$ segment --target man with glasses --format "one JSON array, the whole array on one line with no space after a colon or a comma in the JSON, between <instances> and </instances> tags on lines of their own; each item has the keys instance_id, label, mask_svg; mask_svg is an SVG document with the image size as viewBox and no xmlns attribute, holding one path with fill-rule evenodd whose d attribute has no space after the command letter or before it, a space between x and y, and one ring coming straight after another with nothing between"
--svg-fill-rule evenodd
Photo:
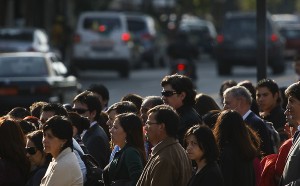
<instances>
[{"instance_id":1,"label":"man with glasses","mask_svg":"<svg viewBox=\"0 0 300 186\"><path fill-rule=\"evenodd\" d=\"M175 110L171 107L167 105L159 105L154 107L148 111L148 118L146 122L146 128L148 135L149 140L152 144L154 146L151 153L147 163L138 181L137 186L180 186L187 185L189 180L192 175L192 167L191 163L186 154L183 148L176 139L177 132L179 124L179 117Z\"/></svg>"},{"instance_id":2,"label":"man with glasses","mask_svg":"<svg viewBox=\"0 0 300 186\"><path fill-rule=\"evenodd\" d=\"M76 96L73 100L73 106L72 111L76 112L82 116L87 117L90 121L90 128L86 131L83 132L82 136L82 140L88 151L95 159L99 164L102 169L108 164L110 151L108 138L105 132L101 126L96 122L99 120L101 108L101 104L99 100L95 94L89 91L84 91Z\"/></svg>"},{"instance_id":3,"label":"man with glasses","mask_svg":"<svg viewBox=\"0 0 300 186\"><path fill-rule=\"evenodd\" d=\"M252 128L252 129L258 133L261 140L261 151L266 155L274 153L273 148L271 141L271 136L269 135L267 127L265 122L258 116L253 112L250 110L252 102L252 100L251 93L245 87L241 86L234 86L225 90L223 94L224 99L223 103L224 105L224 109L231 109L237 111L243 118L246 124Z\"/></svg>"},{"instance_id":4,"label":"man with glasses","mask_svg":"<svg viewBox=\"0 0 300 186\"><path fill-rule=\"evenodd\" d=\"M168 75L163 78L161 82L161 85L163 89L161 93L163 101L165 104L169 105L175 109L179 115L180 119L178 134L179 143L183 144L183 137L188 128L196 124L202 124L202 119L193 107L195 103L196 92L192 81L189 77L182 75L175 74L173 75Z\"/></svg>"}]
</instances>

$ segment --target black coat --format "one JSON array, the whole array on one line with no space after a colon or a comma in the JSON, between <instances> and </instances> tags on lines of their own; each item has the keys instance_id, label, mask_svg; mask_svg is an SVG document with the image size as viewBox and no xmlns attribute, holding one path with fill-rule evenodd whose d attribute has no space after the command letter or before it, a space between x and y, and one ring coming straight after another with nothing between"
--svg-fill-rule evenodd
<instances>
[{"instance_id":1,"label":"black coat","mask_svg":"<svg viewBox=\"0 0 300 186\"><path fill-rule=\"evenodd\" d=\"M216 162L213 162L209 163L204 167L196 174L195 173L189 181L188 186L224 186L224 182L222 174L220 169L217 163Z\"/></svg>"},{"instance_id":2,"label":"black coat","mask_svg":"<svg viewBox=\"0 0 300 186\"><path fill-rule=\"evenodd\" d=\"M95 124L91 127L90 127L84 135L82 139L82 140L88 151L96 160L99 164L102 169L107 165L109 161L110 151L108 138L106 134L102 128L97 124Z\"/></svg>"}]
</instances>

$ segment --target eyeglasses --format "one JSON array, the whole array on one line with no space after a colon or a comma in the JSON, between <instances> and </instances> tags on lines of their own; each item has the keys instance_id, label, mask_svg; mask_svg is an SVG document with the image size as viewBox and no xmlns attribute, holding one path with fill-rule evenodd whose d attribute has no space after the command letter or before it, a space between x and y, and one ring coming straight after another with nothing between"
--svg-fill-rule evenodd
<instances>
[{"instance_id":1,"label":"eyeglasses","mask_svg":"<svg viewBox=\"0 0 300 186\"><path fill-rule=\"evenodd\" d=\"M88 111L90 111L88 109L78 108L72 108L72 109L73 112L77 112L79 114L83 114Z\"/></svg>"},{"instance_id":2,"label":"eyeglasses","mask_svg":"<svg viewBox=\"0 0 300 186\"><path fill-rule=\"evenodd\" d=\"M25 150L28 154L33 155L37 152L37 151L36 147L26 147Z\"/></svg>"},{"instance_id":3,"label":"eyeglasses","mask_svg":"<svg viewBox=\"0 0 300 186\"><path fill-rule=\"evenodd\" d=\"M175 94L179 94L175 91L161 91L161 95L167 97L173 96Z\"/></svg>"},{"instance_id":4,"label":"eyeglasses","mask_svg":"<svg viewBox=\"0 0 300 186\"><path fill-rule=\"evenodd\" d=\"M160 124L158 122L154 122L146 121L145 125L146 124L148 126L155 124Z\"/></svg>"}]
</instances>

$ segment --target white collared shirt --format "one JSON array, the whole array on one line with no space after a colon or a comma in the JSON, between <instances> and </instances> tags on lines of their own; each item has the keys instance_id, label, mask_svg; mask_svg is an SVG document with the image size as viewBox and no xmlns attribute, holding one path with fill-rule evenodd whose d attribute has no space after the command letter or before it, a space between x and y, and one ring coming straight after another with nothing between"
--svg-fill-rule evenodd
<instances>
[{"instance_id":1,"label":"white collared shirt","mask_svg":"<svg viewBox=\"0 0 300 186\"><path fill-rule=\"evenodd\" d=\"M243 116L243 120L245 120L251 112L251 110L248 110Z\"/></svg>"},{"instance_id":2,"label":"white collared shirt","mask_svg":"<svg viewBox=\"0 0 300 186\"><path fill-rule=\"evenodd\" d=\"M96 124L97 124L97 121L94 121L90 123L90 127L88 128L90 128ZM80 136L81 138L82 139L85 134L87 130L84 130Z\"/></svg>"}]
</instances>

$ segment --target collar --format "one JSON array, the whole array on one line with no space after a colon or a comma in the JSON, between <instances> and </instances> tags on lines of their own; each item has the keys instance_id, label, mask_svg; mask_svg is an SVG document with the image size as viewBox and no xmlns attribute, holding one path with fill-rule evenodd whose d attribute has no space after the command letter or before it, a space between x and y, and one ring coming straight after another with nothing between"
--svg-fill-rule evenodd
<instances>
[{"instance_id":1,"label":"collar","mask_svg":"<svg viewBox=\"0 0 300 186\"><path fill-rule=\"evenodd\" d=\"M249 115L249 114L253 111L249 110L243 115L243 120L245 120Z\"/></svg>"},{"instance_id":2,"label":"collar","mask_svg":"<svg viewBox=\"0 0 300 186\"><path fill-rule=\"evenodd\" d=\"M154 156L166 147L177 143L179 144L178 140L177 140L174 138L170 137L166 137L163 141L159 142L153 149L152 153L151 151L151 156Z\"/></svg>"},{"instance_id":3,"label":"collar","mask_svg":"<svg viewBox=\"0 0 300 186\"><path fill-rule=\"evenodd\" d=\"M96 124L97 124L97 121L94 121L90 123L90 128Z\"/></svg>"},{"instance_id":4,"label":"collar","mask_svg":"<svg viewBox=\"0 0 300 186\"><path fill-rule=\"evenodd\" d=\"M58 161L68 154L72 152L71 148L69 147L67 147L67 148L60 152L60 153L56 158L52 158L57 162Z\"/></svg>"},{"instance_id":5,"label":"collar","mask_svg":"<svg viewBox=\"0 0 300 186\"><path fill-rule=\"evenodd\" d=\"M298 131L300 131L300 125L298 125L297 128Z\"/></svg>"}]
</instances>

